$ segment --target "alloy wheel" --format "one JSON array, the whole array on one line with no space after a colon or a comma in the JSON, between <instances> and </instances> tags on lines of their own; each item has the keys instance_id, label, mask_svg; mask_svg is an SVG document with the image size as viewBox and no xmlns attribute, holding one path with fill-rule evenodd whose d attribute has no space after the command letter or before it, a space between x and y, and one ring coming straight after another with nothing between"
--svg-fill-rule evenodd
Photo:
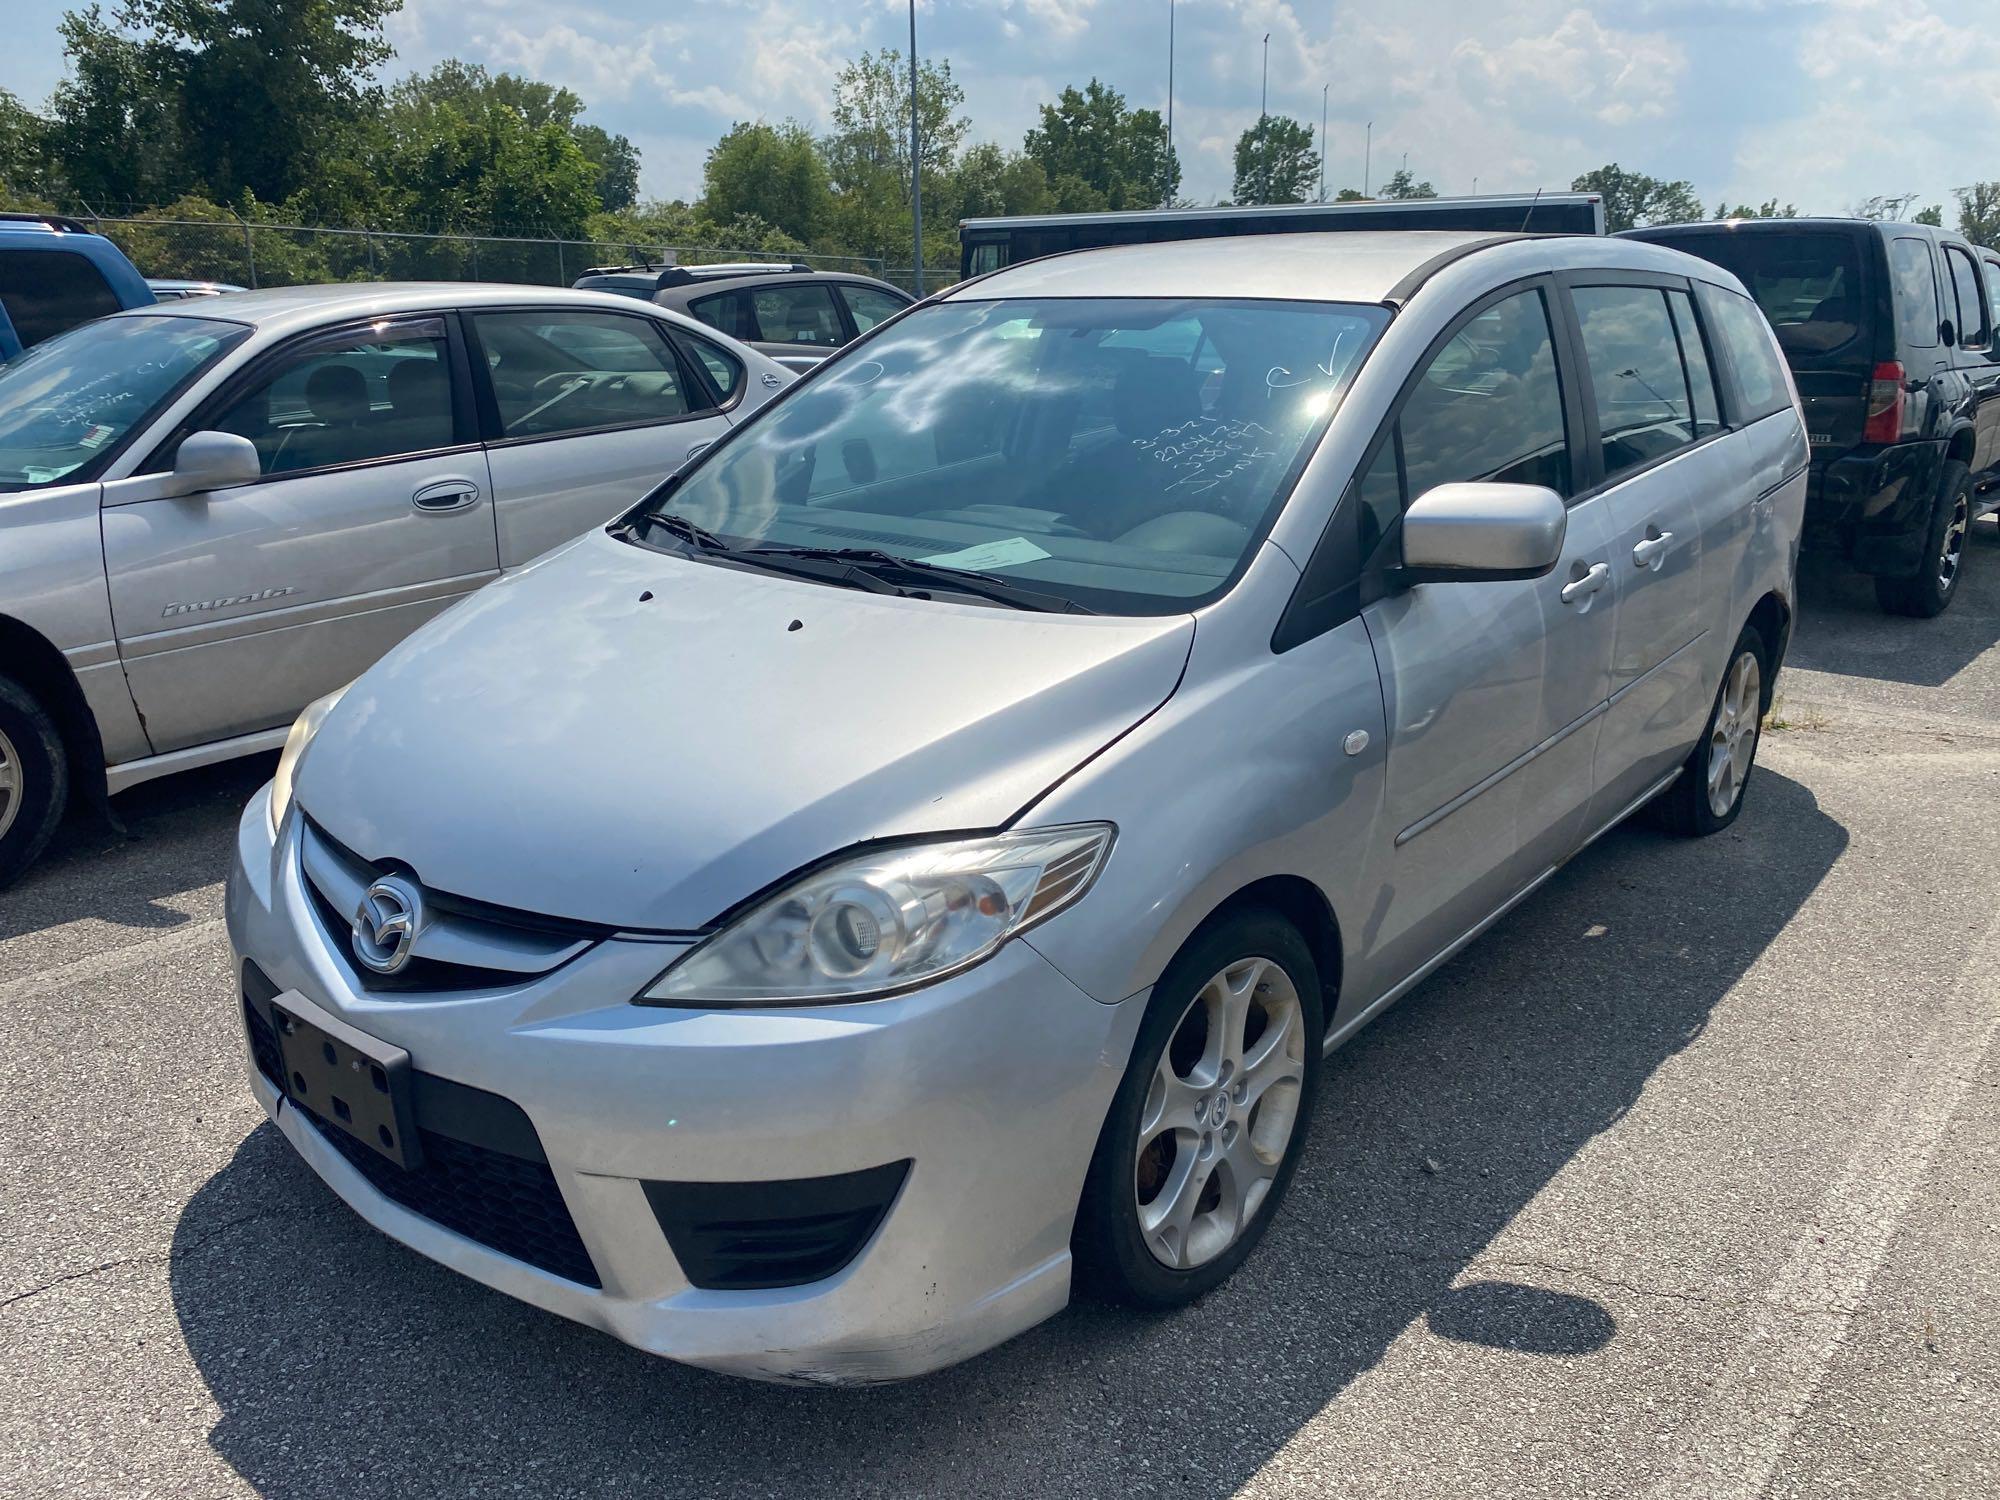
<instances>
[{"instance_id":1,"label":"alloy wheel","mask_svg":"<svg viewBox=\"0 0 2000 1500\"><path fill-rule=\"evenodd\" d=\"M0 732L0 837L4 837L16 819L23 799L22 772L19 757L14 745L4 732Z\"/></svg>"},{"instance_id":2,"label":"alloy wheel","mask_svg":"<svg viewBox=\"0 0 2000 1500\"><path fill-rule=\"evenodd\" d=\"M1174 1029L1155 1071L1141 1115L1134 1181L1141 1235L1155 1260L1182 1271L1205 1264L1231 1248L1255 1220L1286 1157L1298 1123L1308 1041L1298 990L1285 968L1267 958L1247 957L1230 964L1199 989Z\"/></svg>"},{"instance_id":3,"label":"alloy wheel","mask_svg":"<svg viewBox=\"0 0 2000 1500\"><path fill-rule=\"evenodd\" d=\"M1968 496L1961 491L1954 499L1953 513L1942 540L1938 562L1938 580L1940 593L1948 595L1955 586L1959 573L1970 520L1970 505Z\"/></svg>"},{"instance_id":4,"label":"alloy wheel","mask_svg":"<svg viewBox=\"0 0 2000 1500\"><path fill-rule=\"evenodd\" d=\"M1718 818L1727 817L1739 799L1754 758L1761 715L1761 670L1755 652L1743 649L1737 656L1728 671L1709 738L1707 788L1710 810Z\"/></svg>"}]
</instances>

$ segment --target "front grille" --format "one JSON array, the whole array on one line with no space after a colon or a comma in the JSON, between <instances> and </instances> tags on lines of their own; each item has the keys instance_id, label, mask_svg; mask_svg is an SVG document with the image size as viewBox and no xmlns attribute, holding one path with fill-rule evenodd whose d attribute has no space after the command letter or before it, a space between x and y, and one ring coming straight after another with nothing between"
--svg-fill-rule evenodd
<instances>
[{"instance_id":1,"label":"front grille","mask_svg":"<svg viewBox=\"0 0 2000 1500\"><path fill-rule=\"evenodd\" d=\"M289 1096L284 1106L307 1115L322 1137L378 1191L404 1208L511 1258L592 1288L602 1285L525 1111L501 1097L422 1072L412 1072L413 1104L418 1119L422 1160L413 1171L400 1168ZM243 1010L255 1067L282 1093L283 1068L278 1038L263 1007L278 991L254 964L245 962L243 974ZM512 1148L504 1150L426 1127L426 1120L473 1129Z\"/></svg>"},{"instance_id":2,"label":"front grille","mask_svg":"<svg viewBox=\"0 0 2000 1500\"><path fill-rule=\"evenodd\" d=\"M689 1283L703 1289L740 1290L797 1286L825 1279L850 1264L874 1235L900 1190L911 1163L905 1160L854 1172L811 1179L734 1183L644 1182L645 1195Z\"/></svg>"}]
</instances>

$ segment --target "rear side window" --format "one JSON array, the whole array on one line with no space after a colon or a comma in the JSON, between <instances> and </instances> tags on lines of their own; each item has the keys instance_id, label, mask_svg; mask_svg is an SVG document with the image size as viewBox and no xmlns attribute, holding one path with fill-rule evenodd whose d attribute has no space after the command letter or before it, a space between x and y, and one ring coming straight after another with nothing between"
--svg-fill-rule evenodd
<instances>
[{"instance_id":1,"label":"rear side window","mask_svg":"<svg viewBox=\"0 0 2000 1500\"><path fill-rule=\"evenodd\" d=\"M1585 287L1573 291L1598 424L1604 476L1607 480L1656 460L1692 443L1696 435L1691 397L1677 334L1664 292L1656 287Z\"/></svg>"},{"instance_id":2,"label":"rear side window","mask_svg":"<svg viewBox=\"0 0 2000 1500\"><path fill-rule=\"evenodd\" d=\"M753 298L757 325L764 340L833 348L841 345L846 339L830 290L825 283L796 283L755 290Z\"/></svg>"},{"instance_id":3,"label":"rear side window","mask_svg":"<svg viewBox=\"0 0 2000 1500\"><path fill-rule=\"evenodd\" d=\"M1945 246L1945 258L1954 292L1957 341L1961 348L1982 349L1990 342L1991 335L1978 276L1970 255L1958 247Z\"/></svg>"},{"instance_id":4,"label":"rear side window","mask_svg":"<svg viewBox=\"0 0 2000 1500\"><path fill-rule=\"evenodd\" d=\"M1695 284L1713 341L1720 347L1734 377L1737 398L1742 409L1735 414L1741 421L1751 421L1785 409L1791 405L1791 391L1768 324L1756 306L1745 297L1707 282Z\"/></svg>"},{"instance_id":5,"label":"rear side window","mask_svg":"<svg viewBox=\"0 0 2000 1500\"><path fill-rule=\"evenodd\" d=\"M508 438L538 437L676 419L707 402L690 398L677 357L651 319L583 311L472 313L472 320L486 359L503 435Z\"/></svg>"},{"instance_id":6,"label":"rear side window","mask_svg":"<svg viewBox=\"0 0 2000 1500\"><path fill-rule=\"evenodd\" d=\"M119 300L99 271L83 256L70 251L0 250L0 300L24 349L85 322L119 311Z\"/></svg>"},{"instance_id":7,"label":"rear side window","mask_svg":"<svg viewBox=\"0 0 2000 1500\"><path fill-rule=\"evenodd\" d=\"M1539 289L1506 296L1474 316L1441 348L1415 382L1399 420L1407 496L1413 500L1442 483L1483 480L1543 485L1567 496L1572 489L1564 409L1546 303Z\"/></svg>"},{"instance_id":8,"label":"rear side window","mask_svg":"<svg viewBox=\"0 0 2000 1500\"><path fill-rule=\"evenodd\" d=\"M749 296L744 292L728 292L692 300L688 305L688 314L731 337L745 341L756 341L759 335Z\"/></svg>"},{"instance_id":9,"label":"rear side window","mask_svg":"<svg viewBox=\"0 0 2000 1500\"><path fill-rule=\"evenodd\" d=\"M735 358L703 339L682 333L681 338L702 364L725 403L733 396L742 380L743 367Z\"/></svg>"},{"instance_id":10,"label":"rear side window","mask_svg":"<svg viewBox=\"0 0 2000 1500\"><path fill-rule=\"evenodd\" d=\"M1990 254L1981 256L1983 262L1989 314L1989 334L2000 329L2000 259Z\"/></svg>"},{"instance_id":11,"label":"rear side window","mask_svg":"<svg viewBox=\"0 0 2000 1500\"><path fill-rule=\"evenodd\" d=\"M1685 291L1669 290L1667 296L1691 390L1697 437L1705 436L1721 427L1717 382L1696 320L1691 296Z\"/></svg>"},{"instance_id":12,"label":"rear side window","mask_svg":"<svg viewBox=\"0 0 2000 1500\"><path fill-rule=\"evenodd\" d=\"M1923 348L1936 347L1941 316L1938 288L1929 242L1911 235L1892 239L1889 249L1899 340L1904 345Z\"/></svg>"},{"instance_id":13,"label":"rear side window","mask_svg":"<svg viewBox=\"0 0 2000 1500\"><path fill-rule=\"evenodd\" d=\"M857 332L864 332L897 313L907 304L888 294L869 287L846 285L841 288L841 294L854 321Z\"/></svg>"}]
</instances>

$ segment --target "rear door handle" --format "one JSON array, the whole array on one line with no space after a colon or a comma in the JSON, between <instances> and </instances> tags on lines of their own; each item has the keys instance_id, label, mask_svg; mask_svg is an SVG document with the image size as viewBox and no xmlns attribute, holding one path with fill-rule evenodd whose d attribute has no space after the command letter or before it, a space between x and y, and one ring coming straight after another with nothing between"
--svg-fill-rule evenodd
<instances>
[{"instance_id":1,"label":"rear door handle","mask_svg":"<svg viewBox=\"0 0 2000 1500\"><path fill-rule=\"evenodd\" d=\"M1668 531L1644 538L1634 545L1632 554L1635 565L1642 569L1652 568L1663 561L1674 539L1674 534Z\"/></svg>"},{"instance_id":2,"label":"rear door handle","mask_svg":"<svg viewBox=\"0 0 2000 1500\"><path fill-rule=\"evenodd\" d=\"M458 479L445 479L419 488L412 496L412 504L416 509L430 513L445 513L464 509L476 504L480 497L479 487L468 480Z\"/></svg>"},{"instance_id":3,"label":"rear door handle","mask_svg":"<svg viewBox=\"0 0 2000 1500\"><path fill-rule=\"evenodd\" d=\"M1607 563L1600 562L1590 565L1586 572L1562 587L1560 594L1561 601L1566 604L1574 603L1596 593L1607 585L1610 575L1610 569Z\"/></svg>"}]
</instances>

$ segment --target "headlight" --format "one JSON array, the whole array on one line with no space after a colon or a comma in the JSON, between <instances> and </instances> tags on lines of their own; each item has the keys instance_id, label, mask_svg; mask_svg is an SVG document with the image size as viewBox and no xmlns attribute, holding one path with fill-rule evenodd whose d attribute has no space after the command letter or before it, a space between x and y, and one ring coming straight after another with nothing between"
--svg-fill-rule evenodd
<instances>
[{"instance_id":1,"label":"headlight","mask_svg":"<svg viewBox=\"0 0 2000 1500\"><path fill-rule=\"evenodd\" d=\"M1083 824L960 840L885 848L817 869L751 909L679 959L640 998L645 1002L692 1006L781 1004L873 998L924 984L983 961L1009 938L1080 898L1098 874L1115 834L1110 824Z\"/></svg>"},{"instance_id":2,"label":"headlight","mask_svg":"<svg viewBox=\"0 0 2000 1500\"><path fill-rule=\"evenodd\" d=\"M321 726L327 716L348 690L349 684L310 703L301 713L290 730L273 777L269 807L271 830L275 835L292 800L294 776L298 760Z\"/></svg>"}]
</instances>

